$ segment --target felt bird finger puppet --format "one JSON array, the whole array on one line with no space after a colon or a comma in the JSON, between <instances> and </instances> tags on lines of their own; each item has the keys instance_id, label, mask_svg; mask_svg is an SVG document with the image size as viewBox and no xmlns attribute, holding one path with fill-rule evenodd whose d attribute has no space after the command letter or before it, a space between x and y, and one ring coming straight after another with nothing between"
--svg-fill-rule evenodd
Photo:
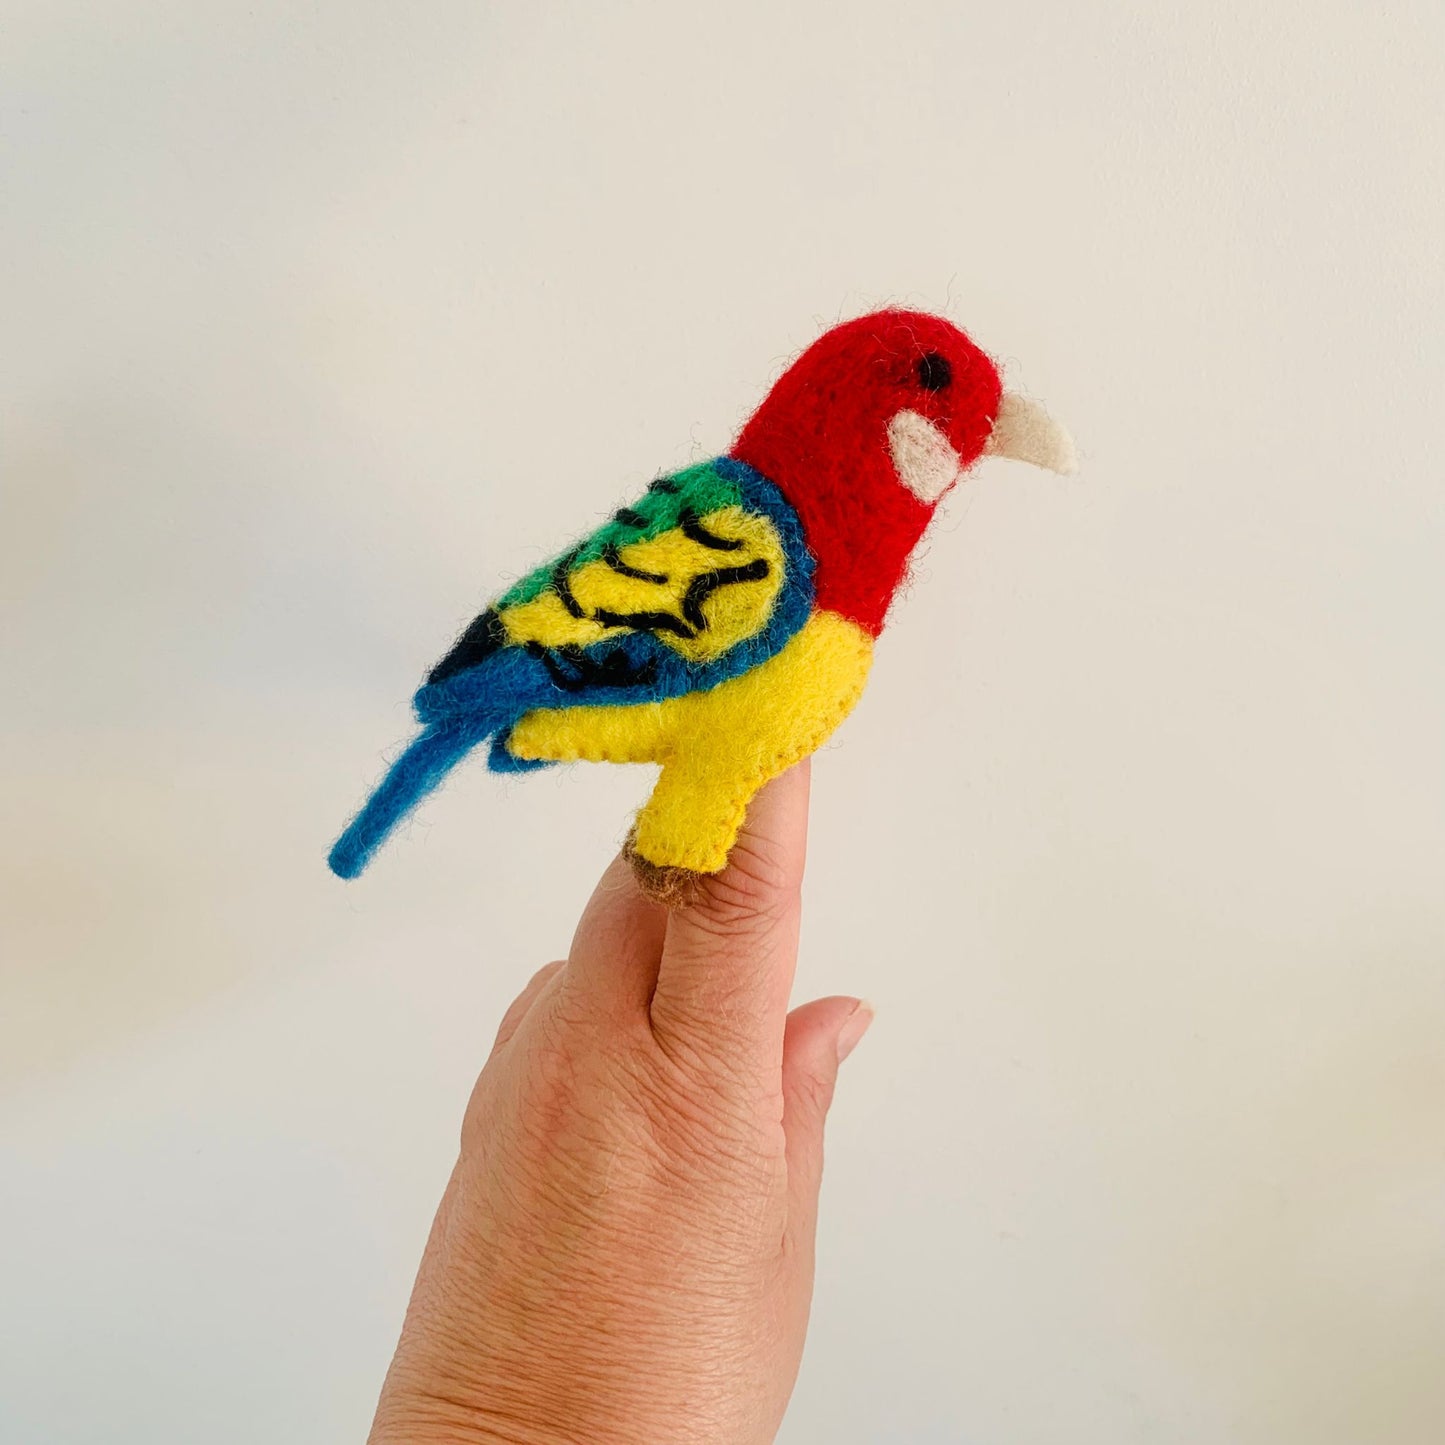
<instances>
[{"instance_id":1,"label":"felt bird finger puppet","mask_svg":"<svg viewBox=\"0 0 1445 1445\"><path fill-rule=\"evenodd\" d=\"M585 538L502 593L468 626L414 695L421 730L335 844L328 861L338 876L356 877L394 827L471 750L487 742L490 768L509 774L574 760L659 764L662 771L628 842L634 868L653 896L677 900L697 877L722 870L755 790L822 745L864 691L874 646L912 554L942 498L984 454L1016 458L1063 473L1074 469L1069 436L1034 403L1002 391L998 368L964 333L942 317L887 309L828 330L790 366L746 424L728 454L659 479Z\"/></svg>"}]
</instances>

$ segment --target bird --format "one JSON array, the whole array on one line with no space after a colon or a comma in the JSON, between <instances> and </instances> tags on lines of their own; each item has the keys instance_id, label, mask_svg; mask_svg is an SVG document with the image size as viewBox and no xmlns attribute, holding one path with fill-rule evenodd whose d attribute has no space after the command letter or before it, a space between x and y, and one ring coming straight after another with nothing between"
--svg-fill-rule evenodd
<instances>
[{"instance_id":1,"label":"bird","mask_svg":"<svg viewBox=\"0 0 1445 1445\"><path fill-rule=\"evenodd\" d=\"M756 790L820 746L859 701L889 609L941 500L985 455L1012 458L1067 475L1078 465L1072 438L1037 402L1004 389L999 367L947 317L889 307L837 324L815 340L783 372L725 454L660 477L586 536L500 593L467 627L427 675L412 700L421 728L330 850L328 865L342 879L358 876L396 825L471 751L486 742L490 769L514 774L578 760L660 764L656 786L637 816L625 848L644 891L664 903L682 905L705 877L723 870Z\"/></svg>"}]
</instances>

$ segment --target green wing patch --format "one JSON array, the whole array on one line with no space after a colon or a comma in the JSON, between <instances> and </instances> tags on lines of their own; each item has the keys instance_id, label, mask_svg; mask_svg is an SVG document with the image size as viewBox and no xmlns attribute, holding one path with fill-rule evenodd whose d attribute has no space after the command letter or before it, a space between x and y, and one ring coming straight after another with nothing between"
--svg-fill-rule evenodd
<instances>
[{"instance_id":1,"label":"green wing patch","mask_svg":"<svg viewBox=\"0 0 1445 1445\"><path fill-rule=\"evenodd\" d=\"M508 645L541 648L563 654L628 632L647 633L691 662L709 662L760 631L768 622L786 575L783 540L770 516L732 504L701 515L684 508L675 527L641 537L641 515L626 523L631 540L620 546L608 544L590 561L568 553L551 570L542 589L531 599L500 607L494 615Z\"/></svg>"},{"instance_id":2,"label":"green wing patch","mask_svg":"<svg viewBox=\"0 0 1445 1445\"><path fill-rule=\"evenodd\" d=\"M573 550L532 570L492 604L499 611L534 600L552 584L560 566L567 573L630 544L647 541L681 525L685 515L702 516L741 503L739 488L717 472L709 461L653 482L644 496L630 507L624 507Z\"/></svg>"}]
</instances>

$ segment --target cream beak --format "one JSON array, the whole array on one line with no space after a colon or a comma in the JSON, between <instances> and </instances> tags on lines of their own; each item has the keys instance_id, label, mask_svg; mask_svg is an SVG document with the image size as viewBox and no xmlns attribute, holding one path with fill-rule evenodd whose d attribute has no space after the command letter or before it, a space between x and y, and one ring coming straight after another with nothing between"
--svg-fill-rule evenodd
<instances>
[{"instance_id":1,"label":"cream beak","mask_svg":"<svg viewBox=\"0 0 1445 1445\"><path fill-rule=\"evenodd\" d=\"M1030 463L1060 474L1071 474L1077 470L1078 460L1075 446L1068 432L1037 403L1013 393L1003 393L991 435L984 447L984 454L1005 457Z\"/></svg>"}]
</instances>

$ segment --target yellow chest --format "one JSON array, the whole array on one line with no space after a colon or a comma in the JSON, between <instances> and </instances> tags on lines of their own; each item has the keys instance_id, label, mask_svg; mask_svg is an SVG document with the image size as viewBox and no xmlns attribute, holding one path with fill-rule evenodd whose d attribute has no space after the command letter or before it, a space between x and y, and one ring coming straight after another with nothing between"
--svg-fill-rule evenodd
<instances>
[{"instance_id":1,"label":"yellow chest","mask_svg":"<svg viewBox=\"0 0 1445 1445\"><path fill-rule=\"evenodd\" d=\"M854 706L866 683L873 650L872 636L835 612L817 612L775 657L709 690L644 704L576 707L529 713L515 726L509 749L523 759L566 761L657 762L664 770L651 800L639 816L635 847L647 861L710 873L723 866L750 798L759 786L818 748Z\"/></svg>"}]
</instances>

